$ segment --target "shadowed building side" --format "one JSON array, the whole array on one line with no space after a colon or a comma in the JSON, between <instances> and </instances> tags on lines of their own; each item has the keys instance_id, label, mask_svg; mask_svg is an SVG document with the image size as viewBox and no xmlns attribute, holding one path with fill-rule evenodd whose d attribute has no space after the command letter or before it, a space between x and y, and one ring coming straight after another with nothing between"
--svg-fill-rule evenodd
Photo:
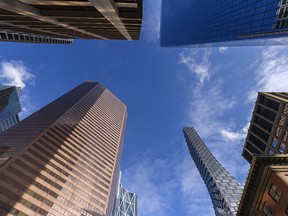
<instances>
[{"instance_id":1,"label":"shadowed building side","mask_svg":"<svg viewBox=\"0 0 288 216\"><path fill-rule=\"evenodd\" d=\"M114 202L112 198L117 192L117 186L126 119L126 106L120 101L107 89L99 83L90 81L85 82L30 116L9 130L0 135L0 156L2 163L0 170L0 215L10 214L33 215L96 215L107 216L111 215Z\"/></svg>"},{"instance_id":2,"label":"shadowed building side","mask_svg":"<svg viewBox=\"0 0 288 216\"><path fill-rule=\"evenodd\" d=\"M286 154L288 151L288 93L284 92L259 92L255 105L248 132L243 150L242 155L250 164L254 155L252 154L261 155Z\"/></svg>"},{"instance_id":3,"label":"shadowed building side","mask_svg":"<svg viewBox=\"0 0 288 216\"><path fill-rule=\"evenodd\" d=\"M0 3L0 41L30 42L35 43L48 43L69 44L73 42L73 39L87 39L118 40L139 40L142 21L142 0L81 0L66 1L56 0L51 1L43 0L2 0Z\"/></svg>"},{"instance_id":4,"label":"shadowed building side","mask_svg":"<svg viewBox=\"0 0 288 216\"><path fill-rule=\"evenodd\" d=\"M209 150L205 144L201 139L195 130L191 127L185 127L183 130L190 153L193 159L195 164L199 171L208 191L212 201L213 207L215 211L215 216L235 216L239 205L243 189L240 183L232 176L229 173L218 161Z\"/></svg>"}]
</instances>

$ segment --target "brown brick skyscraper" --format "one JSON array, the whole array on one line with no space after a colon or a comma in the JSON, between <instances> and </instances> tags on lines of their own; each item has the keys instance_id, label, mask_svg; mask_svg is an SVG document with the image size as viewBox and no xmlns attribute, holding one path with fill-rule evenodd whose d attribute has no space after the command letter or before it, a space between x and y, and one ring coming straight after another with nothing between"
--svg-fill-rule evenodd
<instances>
[{"instance_id":1,"label":"brown brick skyscraper","mask_svg":"<svg viewBox=\"0 0 288 216\"><path fill-rule=\"evenodd\" d=\"M0 215L56 215L82 215L111 216L118 182L120 161L126 121L126 106L120 101L107 89L99 83L87 81L46 106L7 131L0 135Z\"/></svg>"}]
</instances>

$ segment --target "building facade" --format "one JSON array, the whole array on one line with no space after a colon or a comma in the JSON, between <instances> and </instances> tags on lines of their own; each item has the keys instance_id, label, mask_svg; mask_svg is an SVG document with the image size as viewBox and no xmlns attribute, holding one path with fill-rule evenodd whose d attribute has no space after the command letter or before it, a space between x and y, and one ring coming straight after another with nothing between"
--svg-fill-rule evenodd
<instances>
[{"instance_id":1,"label":"building facade","mask_svg":"<svg viewBox=\"0 0 288 216\"><path fill-rule=\"evenodd\" d=\"M0 86L0 134L4 132L6 130L19 122L19 118L18 114L22 111L19 99L20 95L21 88L20 87L8 86Z\"/></svg>"},{"instance_id":2,"label":"building facade","mask_svg":"<svg viewBox=\"0 0 288 216\"><path fill-rule=\"evenodd\" d=\"M53 1L41 0L4 0L0 2L0 17L1 21L0 28L0 41L11 41L41 43L51 43L68 44L73 42L73 39L101 39L108 40L112 39L125 40L139 40L142 18L142 0L129 0L125 1L121 0L91 0L65 1L57 0Z\"/></svg>"},{"instance_id":3,"label":"building facade","mask_svg":"<svg viewBox=\"0 0 288 216\"><path fill-rule=\"evenodd\" d=\"M127 115L126 106L101 84L93 81L87 81L67 93L25 119L6 132L0 135L0 215L39 215L56 216L69 215L111 216L113 212L114 201L117 191L121 156Z\"/></svg>"},{"instance_id":4,"label":"building facade","mask_svg":"<svg viewBox=\"0 0 288 216\"><path fill-rule=\"evenodd\" d=\"M227 0L223 0L219 1L215 0L209 1L193 0L195 1L187 0L178 1L170 0L162 1L161 32L161 46L207 46L228 46L282 44L282 40L276 38L287 37L288 33L288 2L285 0L251 0L247 1L237 0L233 1Z\"/></svg>"},{"instance_id":5,"label":"building facade","mask_svg":"<svg viewBox=\"0 0 288 216\"><path fill-rule=\"evenodd\" d=\"M115 208L113 216L137 216L137 197L136 193L130 191L123 187L123 185L119 184L117 195Z\"/></svg>"},{"instance_id":6,"label":"building facade","mask_svg":"<svg viewBox=\"0 0 288 216\"><path fill-rule=\"evenodd\" d=\"M242 155L249 163L251 163L253 154L260 155L269 155L287 153L288 151L288 93L282 92L272 92L270 93L266 92L259 92L255 105L247 136L243 150Z\"/></svg>"},{"instance_id":7,"label":"building facade","mask_svg":"<svg viewBox=\"0 0 288 216\"><path fill-rule=\"evenodd\" d=\"M245 186L238 211L237 216L273 216L288 215L288 158L287 154L275 154L277 155L270 156L264 155L254 156L251 165L248 177Z\"/></svg>"},{"instance_id":8,"label":"building facade","mask_svg":"<svg viewBox=\"0 0 288 216\"><path fill-rule=\"evenodd\" d=\"M209 150L205 144L201 139L195 130L191 127L185 127L183 130L190 153L198 169L210 195L215 212L215 216L235 216L237 212L243 190L243 188L239 182L232 176L229 173L218 161Z\"/></svg>"}]
</instances>

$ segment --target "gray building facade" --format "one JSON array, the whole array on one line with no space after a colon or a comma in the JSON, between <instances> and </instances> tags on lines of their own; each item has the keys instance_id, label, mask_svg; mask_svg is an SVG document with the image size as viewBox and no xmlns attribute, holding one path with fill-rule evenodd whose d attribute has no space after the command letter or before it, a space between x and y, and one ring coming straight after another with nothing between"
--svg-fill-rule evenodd
<instances>
[{"instance_id":1,"label":"gray building facade","mask_svg":"<svg viewBox=\"0 0 288 216\"><path fill-rule=\"evenodd\" d=\"M216 216L235 216L237 212L243 190L243 188L239 182L225 169L213 155L209 150L205 144L201 139L193 127L185 127L183 130L190 153L198 169L210 195L215 213Z\"/></svg>"},{"instance_id":2,"label":"gray building facade","mask_svg":"<svg viewBox=\"0 0 288 216\"><path fill-rule=\"evenodd\" d=\"M0 86L0 134L4 132L6 130L19 122L19 118L18 114L22 111L19 99L21 89L20 87L8 86Z\"/></svg>"}]
</instances>

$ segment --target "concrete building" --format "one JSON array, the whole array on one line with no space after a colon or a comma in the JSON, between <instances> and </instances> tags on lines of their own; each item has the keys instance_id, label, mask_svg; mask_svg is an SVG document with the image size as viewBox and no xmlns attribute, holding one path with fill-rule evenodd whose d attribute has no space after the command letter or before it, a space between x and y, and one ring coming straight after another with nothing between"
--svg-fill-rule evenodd
<instances>
[{"instance_id":1,"label":"concrete building","mask_svg":"<svg viewBox=\"0 0 288 216\"><path fill-rule=\"evenodd\" d=\"M0 3L0 41L11 41L41 43L53 43L68 44L73 42L73 39L99 39L108 40L112 39L123 40L139 40L142 18L142 0L72 0L65 1L57 0L2 0Z\"/></svg>"},{"instance_id":2,"label":"concrete building","mask_svg":"<svg viewBox=\"0 0 288 216\"><path fill-rule=\"evenodd\" d=\"M87 81L67 93L25 119L4 133L0 135L0 215L36 215L59 216L67 215L108 216L112 215L119 177L120 162L127 115L126 106L101 84L93 81Z\"/></svg>"},{"instance_id":3,"label":"concrete building","mask_svg":"<svg viewBox=\"0 0 288 216\"><path fill-rule=\"evenodd\" d=\"M215 216L235 216L237 212L243 190L243 188L239 182L232 176L229 173L219 162L213 155L209 150L205 144L201 139L195 130L191 127L185 127L183 130L190 153L193 159L195 164L198 169L210 195L215 212Z\"/></svg>"},{"instance_id":4,"label":"concrete building","mask_svg":"<svg viewBox=\"0 0 288 216\"><path fill-rule=\"evenodd\" d=\"M247 136L245 144L243 149L242 156L251 164L253 154L261 155L265 155L282 154L288 152L288 93L282 92L270 92L272 93L264 92L259 92L255 105Z\"/></svg>"},{"instance_id":5,"label":"concrete building","mask_svg":"<svg viewBox=\"0 0 288 216\"><path fill-rule=\"evenodd\" d=\"M239 0L212 0L208 1L198 0L183 0L179 1L171 0L166 0L162 2L161 28L161 46L197 46L236 46L259 45L267 45L288 44L288 40L277 40L288 36L288 2L285 0L251 0L247 1Z\"/></svg>"},{"instance_id":6,"label":"concrete building","mask_svg":"<svg viewBox=\"0 0 288 216\"><path fill-rule=\"evenodd\" d=\"M19 99L20 95L21 88L20 87L8 86L0 86L0 134L11 127L19 122L19 118L18 114L22 111Z\"/></svg>"},{"instance_id":7,"label":"concrete building","mask_svg":"<svg viewBox=\"0 0 288 216\"><path fill-rule=\"evenodd\" d=\"M238 211L237 216L280 216L288 215L288 154L275 154L277 155L270 156L264 155L254 156L251 165L248 177L245 186Z\"/></svg>"}]
</instances>

